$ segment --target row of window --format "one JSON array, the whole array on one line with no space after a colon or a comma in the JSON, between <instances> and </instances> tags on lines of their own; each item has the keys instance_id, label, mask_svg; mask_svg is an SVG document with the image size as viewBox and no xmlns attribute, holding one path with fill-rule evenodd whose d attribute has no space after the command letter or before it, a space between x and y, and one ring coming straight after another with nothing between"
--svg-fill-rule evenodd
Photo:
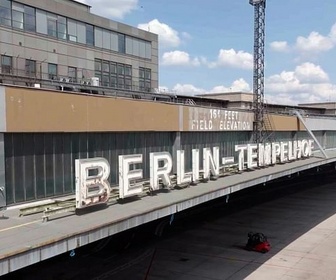
<instances>
[{"instance_id":1,"label":"row of window","mask_svg":"<svg viewBox=\"0 0 336 280\"><path fill-rule=\"evenodd\" d=\"M127 36L123 34L114 32L88 24L71 19L41 10L9 0L0 0L0 24L3 25L32 32L36 32L60 39L87 45L132 55L148 59L151 59L151 42Z\"/></svg>"},{"instance_id":2,"label":"row of window","mask_svg":"<svg viewBox=\"0 0 336 280\"><path fill-rule=\"evenodd\" d=\"M151 69L145 68L140 67L139 70L139 87L140 91L150 91L151 89Z\"/></svg>"},{"instance_id":3,"label":"row of window","mask_svg":"<svg viewBox=\"0 0 336 280\"><path fill-rule=\"evenodd\" d=\"M132 66L130 65L119 63L99 59L95 59L95 77L99 78L100 84L101 86L108 87L132 90ZM139 67L139 85L135 90L148 91L151 89L151 69ZM13 62L11 56L1 55L1 73L11 74L13 73L12 68ZM25 75L36 78L37 70L36 60L26 59L25 62ZM58 64L48 63L48 79L54 80L58 78ZM67 81L77 83L77 68L69 66L68 69Z\"/></svg>"},{"instance_id":4,"label":"row of window","mask_svg":"<svg viewBox=\"0 0 336 280\"><path fill-rule=\"evenodd\" d=\"M132 90L132 66L130 65L97 59L95 59L95 77L99 78L102 86Z\"/></svg>"}]
</instances>

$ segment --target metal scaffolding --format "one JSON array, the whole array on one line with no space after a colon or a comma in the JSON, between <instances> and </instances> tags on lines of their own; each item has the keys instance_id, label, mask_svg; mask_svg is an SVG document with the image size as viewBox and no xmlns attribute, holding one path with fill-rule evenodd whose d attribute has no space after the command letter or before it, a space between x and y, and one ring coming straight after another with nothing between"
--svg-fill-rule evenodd
<instances>
[{"instance_id":1,"label":"metal scaffolding","mask_svg":"<svg viewBox=\"0 0 336 280\"><path fill-rule=\"evenodd\" d=\"M258 144L263 143L265 139L264 118L264 56L265 34L265 16L266 0L249 0L249 2L254 8L254 49L253 82L253 92L254 96L253 103L254 114L253 133L253 141Z\"/></svg>"}]
</instances>

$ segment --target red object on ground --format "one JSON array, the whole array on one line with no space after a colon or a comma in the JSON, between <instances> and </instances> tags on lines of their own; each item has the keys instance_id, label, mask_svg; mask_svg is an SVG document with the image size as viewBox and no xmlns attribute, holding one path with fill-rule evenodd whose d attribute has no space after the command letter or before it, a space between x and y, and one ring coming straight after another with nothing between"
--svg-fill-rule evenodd
<instances>
[{"instance_id":1,"label":"red object on ground","mask_svg":"<svg viewBox=\"0 0 336 280\"><path fill-rule=\"evenodd\" d=\"M250 251L255 251L263 253L265 253L269 251L271 246L267 239L267 238L264 234L260 233L256 233L250 232L248 235L248 241L245 248Z\"/></svg>"}]
</instances>

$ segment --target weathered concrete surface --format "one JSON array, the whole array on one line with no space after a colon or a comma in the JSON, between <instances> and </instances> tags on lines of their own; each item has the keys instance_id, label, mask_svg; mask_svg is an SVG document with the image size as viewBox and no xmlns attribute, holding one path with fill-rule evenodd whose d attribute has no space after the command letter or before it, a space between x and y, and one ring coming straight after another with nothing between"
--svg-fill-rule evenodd
<instances>
[{"instance_id":1,"label":"weathered concrete surface","mask_svg":"<svg viewBox=\"0 0 336 280\"><path fill-rule=\"evenodd\" d=\"M18 209L10 209L5 212L6 219L0 219L0 276L7 273L71 250L144 223L175 213L199 204L257 184L262 183L278 178L291 175L306 169L312 168L336 161L336 151L330 151L328 159L316 157L248 172L245 172L185 189L172 191L168 193L159 193L154 196L144 197L129 203L108 205L108 207L80 215L71 214L42 224L41 214L24 217L18 217Z\"/></svg>"}]
</instances>

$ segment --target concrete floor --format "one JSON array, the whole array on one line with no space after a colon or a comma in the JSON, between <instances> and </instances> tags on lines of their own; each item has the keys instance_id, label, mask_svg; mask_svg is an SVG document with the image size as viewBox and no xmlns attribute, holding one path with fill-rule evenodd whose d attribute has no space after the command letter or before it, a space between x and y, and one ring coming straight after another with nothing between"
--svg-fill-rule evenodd
<instances>
[{"instance_id":1,"label":"concrete floor","mask_svg":"<svg viewBox=\"0 0 336 280\"><path fill-rule=\"evenodd\" d=\"M169 279L175 280L238 279L279 279L283 280L296 279L336 279L336 183L316 187L271 201L219 218L203 221L180 233L157 243L155 247L149 247L136 257L132 255L132 260L126 261L123 266L105 272L99 279L146 279L150 280ZM272 245L271 252L264 254L243 250L246 240L246 236L249 231L257 231L265 233L268 237ZM149 277L143 277L150 266ZM153 256L152 266L149 265Z\"/></svg>"}]
</instances>

